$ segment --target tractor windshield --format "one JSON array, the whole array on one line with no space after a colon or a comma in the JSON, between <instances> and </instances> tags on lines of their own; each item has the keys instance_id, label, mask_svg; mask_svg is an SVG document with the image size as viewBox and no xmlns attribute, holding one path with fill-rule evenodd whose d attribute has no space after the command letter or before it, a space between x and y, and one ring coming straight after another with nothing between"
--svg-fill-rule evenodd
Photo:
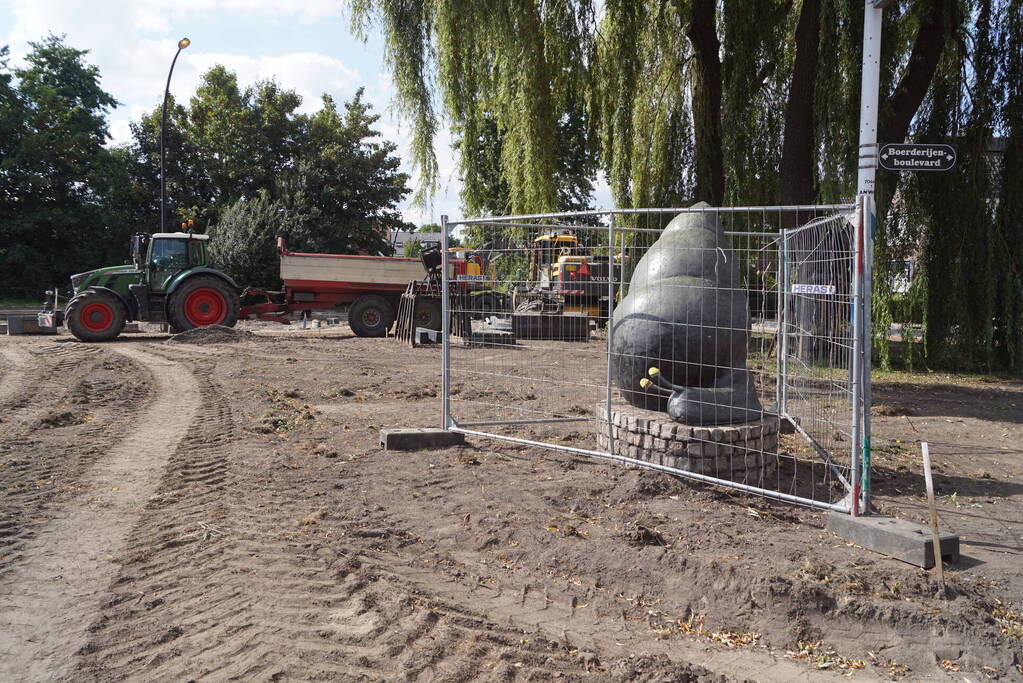
<instances>
[{"instance_id":1,"label":"tractor windshield","mask_svg":"<svg viewBox=\"0 0 1023 683\"><path fill-rule=\"evenodd\" d=\"M152 265L162 270L177 268L187 268L189 264L187 249L187 245L184 240L166 239L159 239L154 242L152 250Z\"/></svg>"}]
</instances>

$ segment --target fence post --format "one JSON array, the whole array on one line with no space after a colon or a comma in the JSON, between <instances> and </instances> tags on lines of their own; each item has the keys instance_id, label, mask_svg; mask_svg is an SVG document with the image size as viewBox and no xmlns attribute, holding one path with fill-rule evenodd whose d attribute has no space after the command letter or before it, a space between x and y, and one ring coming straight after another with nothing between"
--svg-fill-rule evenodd
<instances>
[{"instance_id":1,"label":"fence post","mask_svg":"<svg viewBox=\"0 0 1023 683\"><path fill-rule=\"evenodd\" d=\"M451 427L450 414L450 346L449 342L450 326L449 270L448 235L447 216L443 214L440 219L442 266L442 356L442 411L441 428L445 430Z\"/></svg>"},{"instance_id":2,"label":"fence post","mask_svg":"<svg viewBox=\"0 0 1023 683\"><path fill-rule=\"evenodd\" d=\"M860 458L862 409L861 405L862 363L862 319L863 267L863 247L865 195L858 195L856 205L854 241L852 315L851 325L852 339L852 355L850 373L850 379L852 386L852 431L850 461L850 478L852 487L851 515L860 516Z\"/></svg>"},{"instance_id":3,"label":"fence post","mask_svg":"<svg viewBox=\"0 0 1023 683\"><path fill-rule=\"evenodd\" d=\"M615 301L614 279L614 253L615 241L614 218L613 215L608 222L608 293L607 324L607 359L606 382L606 402L608 441L608 454L615 454L615 448L612 403L613 363L613 313Z\"/></svg>"},{"instance_id":4,"label":"fence post","mask_svg":"<svg viewBox=\"0 0 1023 683\"><path fill-rule=\"evenodd\" d=\"M872 280L874 235L876 220L874 196L870 194L864 197L864 311L862 336L863 340L862 419L863 430L862 441L862 461L861 484L863 495L863 514L870 514L871 474L871 384L872 358ZM883 331L887 338L888 331Z\"/></svg>"},{"instance_id":5,"label":"fence post","mask_svg":"<svg viewBox=\"0 0 1023 683\"><path fill-rule=\"evenodd\" d=\"M788 418L787 398L788 368L788 314L790 285L789 280L788 253L788 240L787 229L783 228L781 232L781 247L780 270L782 276L779 280L779 286L781 290L779 294L780 311L779 322L779 345L778 410L780 418Z\"/></svg>"}]
</instances>

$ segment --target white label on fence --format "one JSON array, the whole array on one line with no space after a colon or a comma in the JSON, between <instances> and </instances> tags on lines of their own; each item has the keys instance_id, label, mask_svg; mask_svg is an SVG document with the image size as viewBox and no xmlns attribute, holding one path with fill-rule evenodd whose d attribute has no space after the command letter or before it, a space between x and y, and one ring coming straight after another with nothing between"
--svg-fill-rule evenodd
<instances>
[{"instance_id":1,"label":"white label on fence","mask_svg":"<svg viewBox=\"0 0 1023 683\"><path fill-rule=\"evenodd\" d=\"M459 274L457 277L458 280L463 281L483 281L485 277L481 274Z\"/></svg>"},{"instance_id":2,"label":"white label on fence","mask_svg":"<svg viewBox=\"0 0 1023 683\"><path fill-rule=\"evenodd\" d=\"M835 285L798 284L792 284L791 291L794 294L810 294L833 295L836 293L836 289Z\"/></svg>"}]
</instances>

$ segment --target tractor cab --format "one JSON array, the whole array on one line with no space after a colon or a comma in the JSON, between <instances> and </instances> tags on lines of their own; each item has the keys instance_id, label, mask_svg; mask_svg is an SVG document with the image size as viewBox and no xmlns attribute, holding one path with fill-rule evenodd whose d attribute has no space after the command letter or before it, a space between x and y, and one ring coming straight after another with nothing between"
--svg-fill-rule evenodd
<instances>
[{"instance_id":1,"label":"tractor cab","mask_svg":"<svg viewBox=\"0 0 1023 683\"><path fill-rule=\"evenodd\" d=\"M209 235L178 232L173 233L156 233L151 236L145 235L135 235L132 242L133 252L132 256L137 268L143 273L143 283L148 286L149 291L156 293L165 291L178 274L193 268L208 266L207 245ZM135 238L140 238L137 251ZM145 260L134 260L143 255Z\"/></svg>"}]
</instances>

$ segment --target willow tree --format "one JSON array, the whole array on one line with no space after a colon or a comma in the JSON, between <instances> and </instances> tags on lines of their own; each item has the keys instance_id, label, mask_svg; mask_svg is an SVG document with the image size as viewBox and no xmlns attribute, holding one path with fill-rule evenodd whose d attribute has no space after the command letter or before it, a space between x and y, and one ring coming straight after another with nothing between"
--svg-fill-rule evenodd
<instances>
[{"instance_id":1,"label":"willow tree","mask_svg":"<svg viewBox=\"0 0 1023 683\"><path fill-rule=\"evenodd\" d=\"M416 199L425 200L437 185L437 161L433 145L440 115L447 116L460 149L459 161L463 177L469 178L467 203L475 202L473 179L492 169L484 165L487 159L488 128L493 127L500 133L500 173L508 188L510 211L549 211L557 208L559 159L566 146L558 134L559 121L579 114L580 93L586 92L587 65L592 50L593 8L589 0L558 0L543 3L434 0L353 0L353 26L363 36L371 19L379 18L386 40L386 56L393 73L399 109L413 121L412 160L421 182ZM434 81L439 87L441 112L433 90Z\"/></svg>"},{"instance_id":2,"label":"willow tree","mask_svg":"<svg viewBox=\"0 0 1023 683\"><path fill-rule=\"evenodd\" d=\"M442 117L457 139L466 210L529 212L563 208L566 160L572 149L604 172L618 207L679 205L702 199L712 203L761 204L849 201L853 198L858 161L858 123L863 0L456 0L352 0L354 25L362 33L373 19L382 25L401 110L411 119L421 198L428 196L436 182L436 159L432 143ZM1023 5L1017 0L919 0L886 9L881 59L880 142L955 142L963 161L952 174L879 174L874 320L884 363L890 322L927 321L926 361L934 365L963 362L980 367L1023 367L1020 231L1020 45ZM922 266L908 296L892 291L896 265L909 258ZM1006 140L1004 156L989 155L991 136ZM571 145L563 123L576 121ZM962 291L983 300L974 306Z\"/></svg>"}]
</instances>

